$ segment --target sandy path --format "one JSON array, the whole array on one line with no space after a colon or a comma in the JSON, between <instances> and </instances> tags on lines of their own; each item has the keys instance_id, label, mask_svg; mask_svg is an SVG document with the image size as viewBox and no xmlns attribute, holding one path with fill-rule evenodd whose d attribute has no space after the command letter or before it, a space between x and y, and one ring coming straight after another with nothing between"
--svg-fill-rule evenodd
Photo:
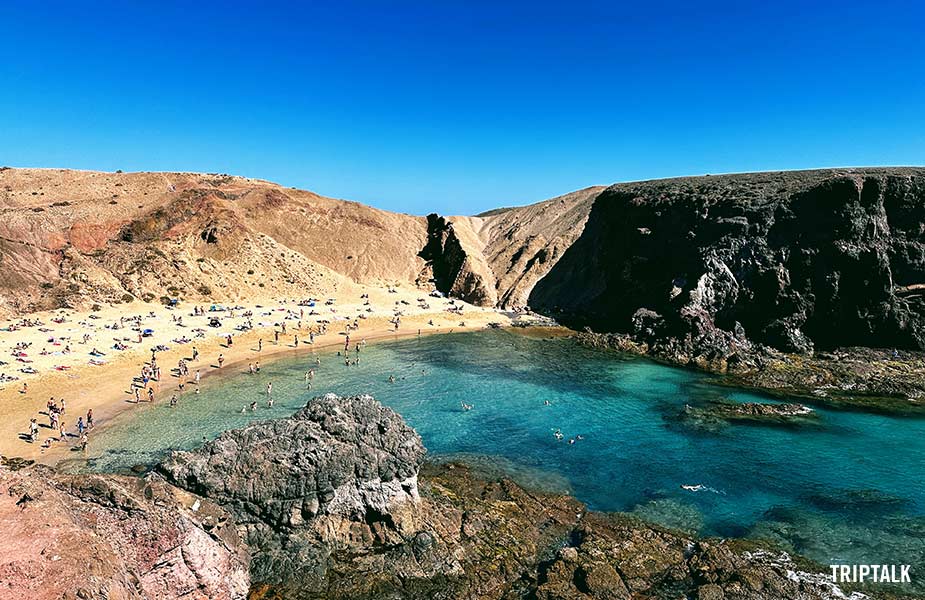
<instances>
[{"instance_id":1,"label":"sandy path","mask_svg":"<svg viewBox=\"0 0 925 600\"><path fill-rule=\"evenodd\" d=\"M359 288L351 297L339 297L331 307L319 300L314 308L298 307L295 301L253 302L235 311L233 319L226 312L194 317L191 303L175 309L140 303L110 307L94 313L101 318L89 319L89 314L67 310L28 316L43 321L43 326L24 327L15 331L0 331L0 359L9 364L0 366L0 373L20 377L17 381L3 383L0 392L0 455L19 456L52 463L69 455L69 445L77 443L76 420L92 408L97 432L118 414L144 407L135 403L132 382L156 345L168 346L169 350L156 353L162 371L161 382L154 382L155 402L167 402L180 380L171 372L181 358L191 358L194 345L200 352L199 360L189 363L190 375L185 393L193 393L192 375L199 369L203 388L218 381L216 374L239 371L252 361L268 361L271 357L344 344L344 327L358 316L359 329L350 333L351 343L403 336L485 328L489 322L507 323L509 319L495 311L466 305L456 299L455 304L464 306L463 315L447 312L449 300L428 297L418 289L391 293L375 288ZM62 418L71 437L67 443L55 441L44 451L42 442L51 437L57 440L57 433L46 427L49 418L44 413L49 398L66 399L67 410ZM138 331L128 326L117 330L107 329L122 316L144 315L140 328L154 329L154 334L138 343ZM31 443L21 437L34 417L41 426L39 442ZM322 320L330 320L326 335L316 336L314 346L307 345L309 327L317 328ZM31 343L23 359L33 362L20 362L12 355L14 346L21 342ZM251 310L254 329L244 332L234 329L248 320L241 314ZM89 365L93 348L105 353L102 366ZM216 314L223 320L220 328L207 327L208 318ZM276 345L273 335L283 321L288 329ZM397 309L402 312L399 330L390 322ZM112 349L117 338L130 347L122 352ZM32 366L38 373L31 376L18 370ZM183 345L172 341L184 336L194 340ZM224 367L215 368L219 353L225 357ZM225 335L233 335L233 346L225 347ZM362 292L370 295L368 307L359 297ZM205 329L205 337L195 338L195 329ZM173 316L182 317L183 327L173 321ZM53 323L52 318L65 317L64 323ZM55 355L69 345L71 353ZM420 306L418 298L424 298L429 307ZM256 351L259 339L263 340L262 352ZM300 339L298 348L293 347L296 334ZM298 330L300 309L305 312ZM85 333L91 337L85 344L81 339ZM56 370L56 366L68 366L68 370ZM311 309L321 314L308 315ZM54 337L60 345L48 341ZM23 382L29 386L23 394Z\"/></svg>"}]
</instances>

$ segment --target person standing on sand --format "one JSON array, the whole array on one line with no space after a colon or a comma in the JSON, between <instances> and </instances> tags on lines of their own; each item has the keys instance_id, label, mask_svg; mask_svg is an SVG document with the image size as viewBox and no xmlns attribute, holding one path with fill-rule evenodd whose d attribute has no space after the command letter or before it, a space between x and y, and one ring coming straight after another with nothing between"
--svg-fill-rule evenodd
<instances>
[{"instance_id":1,"label":"person standing on sand","mask_svg":"<svg viewBox=\"0 0 925 600\"><path fill-rule=\"evenodd\" d=\"M154 403L154 392L153 387L149 387L148 390L148 402Z\"/></svg>"},{"instance_id":2,"label":"person standing on sand","mask_svg":"<svg viewBox=\"0 0 925 600\"><path fill-rule=\"evenodd\" d=\"M199 385L201 376L199 368L198 370L197 368L194 379L197 386Z\"/></svg>"},{"instance_id":3,"label":"person standing on sand","mask_svg":"<svg viewBox=\"0 0 925 600\"><path fill-rule=\"evenodd\" d=\"M87 450L88 440L88 435L85 431L81 436L80 440L80 444L81 450L85 452Z\"/></svg>"},{"instance_id":4,"label":"person standing on sand","mask_svg":"<svg viewBox=\"0 0 925 600\"><path fill-rule=\"evenodd\" d=\"M192 351L192 360L195 361L198 359L199 353L197 348L193 346Z\"/></svg>"},{"instance_id":5,"label":"person standing on sand","mask_svg":"<svg viewBox=\"0 0 925 600\"><path fill-rule=\"evenodd\" d=\"M140 403L140 395L139 388L135 388L134 390L135 400L135 404Z\"/></svg>"},{"instance_id":6,"label":"person standing on sand","mask_svg":"<svg viewBox=\"0 0 925 600\"><path fill-rule=\"evenodd\" d=\"M258 352L262 352L262 338L258 340Z\"/></svg>"},{"instance_id":7,"label":"person standing on sand","mask_svg":"<svg viewBox=\"0 0 925 600\"><path fill-rule=\"evenodd\" d=\"M88 430L93 428L94 425L92 409L88 409L86 421L87 427Z\"/></svg>"},{"instance_id":8,"label":"person standing on sand","mask_svg":"<svg viewBox=\"0 0 925 600\"><path fill-rule=\"evenodd\" d=\"M217 360L219 369L220 368L223 366L224 360L223 354L219 354L218 361Z\"/></svg>"}]
</instances>

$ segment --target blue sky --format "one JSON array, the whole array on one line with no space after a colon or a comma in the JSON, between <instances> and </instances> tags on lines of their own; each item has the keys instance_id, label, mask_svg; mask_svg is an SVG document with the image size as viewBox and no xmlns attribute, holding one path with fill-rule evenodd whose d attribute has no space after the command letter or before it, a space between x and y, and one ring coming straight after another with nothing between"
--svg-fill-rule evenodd
<instances>
[{"instance_id":1,"label":"blue sky","mask_svg":"<svg viewBox=\"0 0 925 600\"><path fill-rule=\"evenodd\" d=\"M426 2L340 0L336 2L42 2L6 0L0 8L0 165L219 172L257 177L403 212L474 213L497 206L529 203L594 184L692 174L852 165L925 164L925 6L915 2L523 2L434 0Z\"/></svg>"}]
</instances>

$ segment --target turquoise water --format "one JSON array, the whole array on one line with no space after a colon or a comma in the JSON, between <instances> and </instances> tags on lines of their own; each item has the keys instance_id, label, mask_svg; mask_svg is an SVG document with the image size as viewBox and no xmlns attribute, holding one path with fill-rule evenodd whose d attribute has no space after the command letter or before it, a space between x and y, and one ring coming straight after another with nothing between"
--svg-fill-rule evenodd
<instances>
[{"instance_id":1,"label":"turquoise water","mask_svg":"<svg viewBox=\"0 0 925 600\"><path fill-rule=\"evenodd\" d=\"M360 365L347 367L332 351L319 352L321 367L314 367L314 354L302 353L266 364L258 376L242 373L208 384L198 396L187 392L175 409L165 404L139 408L93 439L91 469L110 471L157 460L168 448L190 448L224 430L255 420L282 417L302 406L309 397L326 392L345 394L369 393L401 414L420 433L432 458L461 457L503 470L527 485L574 494L594 509L633 512L648 519L699 534L769 539L827 565L832 562L925 564L925 419L817 408L817 416L795 425L707 424L683 417L685 403L697 408L718 401L771 401L762 396L715 386L702 374L582 348L569 339L543 339L509 331L431 336L371 345L360 350ZM267 381L273 381L276 406L266 409L264 393ZM306 391L303 376L309 368L317 369L313 390ZM241 408L256 399L259 410L241 415ZM706 486L697 493L680 488L681 484ZM561 442L552 434L558 427L565 437ZM460 402L474 405L471 411L462 411ZM585 439L568 444L578 434Z\"/></svg>"}]
</instances>

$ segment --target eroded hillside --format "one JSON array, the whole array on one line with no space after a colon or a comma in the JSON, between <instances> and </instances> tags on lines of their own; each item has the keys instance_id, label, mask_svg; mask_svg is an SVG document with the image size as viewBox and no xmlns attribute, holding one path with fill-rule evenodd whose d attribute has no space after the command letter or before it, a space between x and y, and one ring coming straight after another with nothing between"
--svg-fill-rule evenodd
<instances>
[{"instance_id":1,"label":"eroded hillside","mask_svg":"<svg viewBox=\"0 0 925 600\"><path fill-rule=\"evenodd\" d=\"M141 300L148 302L177 298L195 301L230 302L246 298L324 296L357 284L377 286L402 285L441 290L482 306L524 306L535 283L542 278L581 232L595 196L603 188L590 188L534 205L505 210L486 217L418 217L381 210L259 180L233 176L184 173L109 173L52 169L0 169L0 310L8 315L67 306L76 307Z\"/></svg>"},{"instance_id":2,"label":"eroded hillside","mask_svg":"<svg viewBox=\"0 0 925 600\"><path fill-rule=\"evenodd\" d=\"M394 213L257 180L231 176L178 173L106 173L64 170L4 169L0 174L0 287L6 312L22 312L97 302L122 302L136 298L148 301L177 297L194 300L232 301L246 297L288 297L321 296L353 284L388 285L430 280L426 262L417 255L426 243L426 219Z\"/></svg>"}]
</instances>

